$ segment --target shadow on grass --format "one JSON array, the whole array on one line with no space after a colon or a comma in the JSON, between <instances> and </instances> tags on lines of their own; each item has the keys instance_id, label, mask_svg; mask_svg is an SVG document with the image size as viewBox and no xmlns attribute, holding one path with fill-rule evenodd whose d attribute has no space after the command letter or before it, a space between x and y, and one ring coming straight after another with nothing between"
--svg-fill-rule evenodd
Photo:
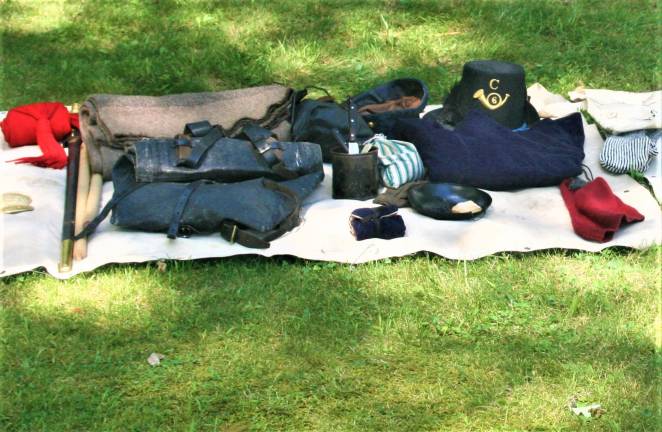
<instances>
[{"instance_id":1,"label":"shadow on grass","mask_svg":"<svg viewBox=\"0 0 662 432\"><path fill-rule=\"evenodd\" d=\"M656 73L647 73L642 66L655 64L655 52L632 29L655 31L654 13L643 13L652 6L648 1L597 7L588 2L562 2L554 0L526 3L510 1L495 3L476 0L468 2L356 2L336 5L300 2L219 2L139 1L128 4L91 0L78 5L73 3L62 6L71 16L44 32L9 26L2 34L3 66L2 102L5 107L42 100L80 101L94 93L139 94L154 95L235 88L279 82L298 87L314 84L330 87L341 99L392 78L412 74L430 83L433 102L438 102L459 77L463 62L478 58L494 58L524 64L530 81L539 81L556 91L579 84L612 87L652 89L656 87ZM22 4L11 2L1 6L8 20L39 13Z\"/></svg>"},{"instance_id":2,"label":"shadow on grass","mask_svg":"<svg viewBox=\"0 0 662 432\"><path fill-rule=\"evenodd\" d=\"M544 305L547 294L557 295L548 308L522 303L528 292L509 300L510 287L477 286L476 308L469 307L472 298L455 302L442 299L455 289L442 287L400 292L388 278L398 265L380 267L303 263L299 260L242 257L219 261L171 263L164 274L150 266L114 267L103 274L76 277L66 282L53 281L47 298L31 298L33 289L20 283L5 284L0 301L2 308L2 392L5 400L1 420L11 430L97 428L130 423L140 430L158 425L180 429L197 421L199 429L211 429L226 423L247 422L257 429L314 428L317 419L326 427L400 430L433 428L504 408L510 395L525 392L535 385L543 386L542 398L556 393L560 384L587 387L568 376L606 380L590 383L624 399L620 408L611 410L612 420L623 426L653 424L650 381L655 379L652 342L635 330L609 334L602 323L578 331L562 311L573 298L546 286L534 293ZM145 359L152 351L166 354L163 367L150 368ZM467 324L448 324L443 319L461 308ZM126 287L106 286L125 271ZM445 272L453 271L454 262L432 259ZM73 292L82 282L90 292L79 298ZM556 311L560 313L535 319L528 314ZM568 415L563 406L554 408L559 416ZM615 383L626 384L628 389L613 388ZM561 389L570 397L576 388ZM508 308L513 301L525 309ZM592 318L598 323L605 319L598 314ZM410 281L417 286L425 278Z\"/></svg>"},{"instance_id":3,"label":"shadow on grass","mask_svg":"<svg viewBox=\"0 0 662 432\"><path fill-rule=\"evenodd\" d=\"M368 299L351 274L332 277L317 270L301 270L294 266L275 266L263 260L242 260L238 265L216 264L211 271L205 264L171 264L175 269L166 273L148 271L149 277L134 282L142 285L134 304L130 300L115 311L91 303L79 306L58 307L59 302L41 309L22 306L21 284L2 296L2 382L5 403L3 420L10 429L44 427L54 422L65 428L96 428L110 416L123 417L122 406L109 404L128 399L133 406L158 423L167 422L167 409L161 410L158 386L178 387L181 373L191 373L190 381L200 380L201 391L214 393L208 409L215 410L222 404L226 412L203 413L228 418L242 413L243 391L261 393L282 380L284 386L294 385L301 376L332 365L335 357L358 345L370 327L377 308L388 305L388 298ZM160 370L150 369L145 360L151 351L163 352L167 356L166 367ZM223 377L224 385L215 386L204 377L214 367ZM186 390L174 396L177 405L185 404L190 394ZM75 289L76 281L60 285L55 291ZM98 411L103 406L117 410L113 414ZM67 413L64 417L54 419L54 412ZM159 374L164 381L155 383ZM214 348L208 353L207 342Z\"/></svg>"}]
</instances>

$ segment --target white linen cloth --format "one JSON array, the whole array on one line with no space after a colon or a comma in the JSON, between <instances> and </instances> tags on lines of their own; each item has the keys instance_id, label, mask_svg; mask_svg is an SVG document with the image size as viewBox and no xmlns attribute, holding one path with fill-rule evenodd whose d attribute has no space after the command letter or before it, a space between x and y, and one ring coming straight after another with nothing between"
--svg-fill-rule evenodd
<instances>
[{"instance_id":1,"label":"white linen cloth","mask_svg":"<svg viewBox=\"0 0 662 432\"><path fill-rule=\"evenodd\" d=\"M331 167L325 164L326 178L319 188L304 203L302 224L291 232L272 242L269 249L259 250L228 243L217 234L203 235L170 240L166 235L123 230L110 224L109 216L89 239L87 259L74 263L72 271L64 274L58 272L65 178L65 171L1 162L2 192L19 192L31 196L34 211L11 215L2 215L0 230L2 237L2 261L0 265L0 276L7 276L42 267L55 278L65 278L111 263L126 263L168 259L184 260L250 254L267 256L290 255L313 260L358 263L428 251L448 258L472 260L502 251L522 252L555 248L598 251L611 246L645 248L662 242L661 211L656 201L646 189L627 176L612 176L600 167L598 161L602 140L595 126L586 125L585 162L596 176L604 176L617 196L646 216L644 221L628 226L616 233L612 241L600 244L583 240L575 234L558 187L535 188L509 192L489 192L494 201L483 218L473 221L438 221L418 214L408 207L400 211L407 228L405 237L391 240L376 239L357 241L350 234L348 221L351 211L359 207L373 206L372 201L331 200ZM9 149L2 139L2 160L6 161L20 157L40 154L37 146ZM102 204L111 199L113 187L111 182L105 182L103 190Z\"/></svg>"},{"instance_id":2,"label":"white linen cloth","mask_svg":"<svg viewBox=\"0 0 662 432\"><path fill-rule=\"evenodd\" d=\"M550 92L545 87L538 83L535 83L527 89L527 96L529 97L529 101L534 107L542 119L543 118L557 118L566 116L579 111L581 107L582 103L571 103L561 95Z\"/></svg>"},{"instance_id":3,"label":"white linen cloth","mask_svg":"<svg viewBox=\"0 0 662 432\"><path fill-rule=\"evenodd\" d=\"M615 134L644 129L662 129L662 91L639 93L601 89L591 89L580 88L568 93L571 101L580 101L584 102L583 108L605 129Z\"/></svg>"}]
</instances>

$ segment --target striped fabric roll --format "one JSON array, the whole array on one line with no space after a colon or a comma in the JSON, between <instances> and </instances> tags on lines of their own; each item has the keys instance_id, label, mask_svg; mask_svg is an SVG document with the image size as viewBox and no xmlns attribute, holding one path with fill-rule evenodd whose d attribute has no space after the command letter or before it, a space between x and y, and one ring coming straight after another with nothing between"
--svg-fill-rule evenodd
<instances>
[{"instance_id":1,"label":"striped fabric roll","mask_svg":"<svg viewBox=\"0 0 662 432\"><path fill-rule=\"evenodd\" d=\"M617 135L609 136L605 142L599 158L600 162L604 169L614 174L623 174L633 170L640 172L645 172L651 161L657 156L662 138L662 130L658 130L650 134L643 130L621 135Z\"/></svg>"},{"instance_id":2,"label":"striped fabric roll","mask_svg":"<svg viewBox=\"0 0 662 432\"><path fill-rule=\"evenodd\" d=\"M424 177L425 171L424 166L419 154L414 145L408 142L388 139L382 134L378 134L365 142L363 152L367 152L374 147L378 149L378 156L380 163L380 172L383 184L390 188L397 188L409 182L419 180Z\"/></svg>"}]
</instances>

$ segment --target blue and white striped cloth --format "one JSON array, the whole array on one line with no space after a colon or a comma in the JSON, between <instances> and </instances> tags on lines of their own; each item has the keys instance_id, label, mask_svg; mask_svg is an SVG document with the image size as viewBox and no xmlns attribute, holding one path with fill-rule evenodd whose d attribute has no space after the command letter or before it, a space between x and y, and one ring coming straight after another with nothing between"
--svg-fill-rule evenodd
<instances>
[{"instance_id":1,"label":"blue and white striped cloth","mask_svg":"<svg viewBox=\"0 0 662 432\"><path fill-rule=\"evenodd\" d=\"M408 142L389 139L382 134L378 134L364 142L363 152L367 152L374 147L378 149L378 156L380 163L380 173L383 184L390 188L398 188L406 183L422 179L425 173L425 169L420 156L414 145Z\"/></svg>"},{"instance_id":2,"label":"blue and white striped cloth","mask_svg":"<svg viewBox=\"0 0 662 432\"><path fill-rule=\"evenodd\" d=\"M605 142L599 158L600 162L604 169L614 174L625 174L632 170L640 172L645 172L651 161L657 156L662 140L662 130L657 130L651 133L644 130L634 132L621 135L609 136Z\"/></svg>"}]
</instances>

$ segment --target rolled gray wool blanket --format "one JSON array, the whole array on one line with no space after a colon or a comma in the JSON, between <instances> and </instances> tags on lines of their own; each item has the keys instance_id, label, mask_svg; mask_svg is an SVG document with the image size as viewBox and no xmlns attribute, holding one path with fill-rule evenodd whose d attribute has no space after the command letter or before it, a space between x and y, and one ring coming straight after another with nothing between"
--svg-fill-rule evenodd
<instances>
[{"instance_id":1,"label":"rolled gray wool blanket","mask_svg":"<svg viewBox=\"0 0 662 432\"><path fill-rule=\"evenodd\" d=\"M185 124L207 119L211 124L220 124L230 137L238 134L245 124L254 122L265 128L273 130L279 140L288 141L290 136L289 109L292 89L279 85L264 86L216 92L188 93L163 96L137 96L98 94L90 96L83 104L80 110L81 135L88 148L91 172L103 174L104 180L110 180L112 168L117 159L136 141L143 138L170 138L183 131Z\"/></svg>"}]
</instances>

